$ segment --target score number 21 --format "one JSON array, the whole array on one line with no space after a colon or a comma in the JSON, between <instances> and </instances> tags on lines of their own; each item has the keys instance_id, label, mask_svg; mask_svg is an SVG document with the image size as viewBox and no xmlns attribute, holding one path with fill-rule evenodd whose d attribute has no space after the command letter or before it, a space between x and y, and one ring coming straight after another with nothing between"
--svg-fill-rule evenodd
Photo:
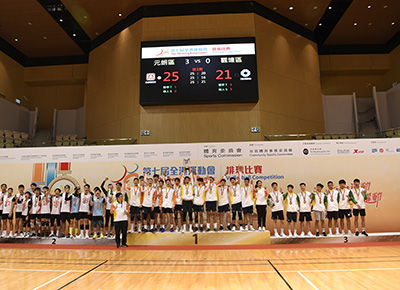
<instances>
[{"instance_id":1,"label":"score number 21","mask_svg":"<svg viewBox=\"0 0 400 290\"><path fill-rule=\"evenodd\" d=\"M216 71L218 75L216 77L217 80L229 79L233 79L232 78L230 75L230 70L216 70Z\"/></svg>"}]
</instances>

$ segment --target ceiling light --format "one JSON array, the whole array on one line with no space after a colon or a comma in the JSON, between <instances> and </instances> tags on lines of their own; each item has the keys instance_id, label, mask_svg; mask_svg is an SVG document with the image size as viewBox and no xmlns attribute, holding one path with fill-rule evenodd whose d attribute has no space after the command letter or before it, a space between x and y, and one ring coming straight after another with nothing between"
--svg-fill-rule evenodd
<instances>
[{"instance_id":1,"label":"ceiling light","mask_svg":"<svg viewBox=\"0 0 400 290\"><path fill-rule=\"evenodd\" d=\"M277 7L273 7L273 10L277 10Z\"/></svg>"},{"instance_id":2,"label":"ceiling light","mask_svg":"<svg viewBox=\"0 0 400 290\"><path fill-rule=\"evenodd\" d=\"M85 19L87 19L87 16L85 15L82 17Z\"/></svg>"},{"instance_id":3,"label":"ceiling light","mask_svg":"<svg viewBox=\"0 0 400 290\"><path fill-rule=\"evenodd\" d=\"M31 26L33 24L30 22L28 22L28 25Z\"/></svg>"},{"instance_id":4,"label":"ceiling light","mask_svg":"<svg viewBox=\"0 0 400 290\"><path fill-rule=\"evenodd\" d=\"M330 10L333 8L330 6L327 8Z\"/></svg>"},{"instance_id":5,"label":"ceiling light","mask_svg":"<svg viewBox=\"0 0 400 290\"><path fill-rule=\"evenodd\" d=\"M322 26L322 23L319 23L319 26Z\"/></svg>"},{"instance_id":6,"label":"ceiling light","mask_svg":"<svg viewBox=\"0 0 400 290\"><path fill-rule=\"evenodd\" d=\"M97 32L95 32L95 35L99 35L99 33Z\"/></svg>"},{"instance_id":7,"label":"ceiling light","mask_svg":"<svg viewBox=\"0 0 400 290\"><path fill-rule=\"evenodd\" d=\"M60 22L63 22L63 19L59 19Z\"/></svg>"},{"instance_id":8,"label":"ceiling light","mask_svg":"<svg viewBox=\"0 0 400 290\"><path fill-rule=\"evenodd\" d=\"M121 17L122 17L122 13L119 13L118 16Z\"/></svg>"},{"instance_id":9,"label":"ceiling light","mask_svg":"<svg viewBox=\"0 0 400 290\"><path fill-rule=\"evenodd\" d=\"M368 23L369 26L373 25L372 24L372 22Z\"/></svg>"},{"instance_id":10,"label":"ceiling light","mask_svg":"<svg viewBox=\"0 0 400 290\"><path fill-rule=\"evenodd\" d=\"M318 6L314 6L313 8L314 10L318 9Z\"/></svg>"},{"instance_id":11,"label":"ceiling light","mask_svg":"<svg viewBox=\"0 0 400 290\"><path fill-rule=\"evenodd\" d=\"M308 26L310 24L306 23L305 22L305 26Z\"/></svg>"},{"instance_id":12,"label":"ceiling light","mask_svg":"<svg viewBox=\"0 0 400 290\"><path fill-rule=\"evenodd\" d=\"M367 8L369 9L373 6L370 5L368 5Z\"/></svg>"},{"instance_id":13,"label":"ceiling light","mask_svg":"<svg viewBox=\"0 0 400 290\"><path fill-rule=\"evenodd\" d=\"M76 37L76 35L77 34L73 33L73 37Z\"/></svg>"},{"instance_id":14,"label":"ceiling light","mask_svg":"<svg viewBox=\"0 0 400 290\"><path fill-rule=\"evenodd\" d=\"M395 25L395 22L392 22L391 25Z\"/></svg>"},{"instance_id":15,"label":"ceiling light","mask_svg":"<svg viewBox=\"0 0 400 290\"><path fill-rule=\"evenodd\" d=\"M388 5L384 5L383 7L384 9L388 8Z\"/></svg>"},{"instance_id":16,"label":"ceiling light","mask_svg":"<svg viewBox=\"0 0 400 290\"><path fill-rule=\"evenodd\" d=\"M18 42L18 38L13 39L16 41L14 42Z\"/></svg>"},{"instance_id":17,"label":"ceiling light","mask_svg":"<svg viewBox=\"0 0 400 290\"><path fill-rule=\"evenodd\" d=\"M293 10L294 8L295 7L291 6L290 5L289 10Z\"/></svg>"},{"instance_id":18,"label":"ceiling light","mask_svg":"<svg viewBox=\"0 0 400 290\"><path fill-rule=\"evenodd\" d=\"M44 38L42 39L47 40L47 37L45 36L42 37Z\"/></svg>"},{"instance_id":19,"label":"ceiling light","mask_svg":"<svg viewBox=\"0 0 400 290\"><path fill-rule=\"evenodd\" d=\"M355 21L353 25L356 26L359 24L356 22Z\"/></svg>"}]
</instances>

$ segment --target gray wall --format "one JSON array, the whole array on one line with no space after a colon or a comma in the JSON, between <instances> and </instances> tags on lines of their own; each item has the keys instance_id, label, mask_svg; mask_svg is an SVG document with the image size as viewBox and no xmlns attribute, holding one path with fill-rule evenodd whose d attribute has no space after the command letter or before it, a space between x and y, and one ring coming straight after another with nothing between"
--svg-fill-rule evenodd
<instances>
[{"instance_id":1,"label":"gray wall","mask_svg":"<svg viewBox=\"0 0 400 290\"><path fill-rule=\"evenodd\" d=\"M392 128L395 128L400 127L400 84L397 85L386 92L387 97L388 113L389 111L390 120L390 124Z\"/></svg>"},{"instance_id":2,"label":"gray wall","mask_svg":"<svg viewBox=\"0 0 400 290\"><path fill-rule=\"evenodd\" d=\"M84 138L85 136L85 127L86 111L84 106L80 108L75 110L57 110L55 129L56 127L56 135L60 135L77 134L79 139Z\"/></svg>"},{"instance_id":3,"label":"gray wall","mask_svg":"<svg viewBox=\"0 0 400 290\"><path fill-rule=\"evenodd\" d=\"M323 95L323 104L325 123L325 133L356 133L355 118L354 108L353 101L353 95Z\"/></svg>"},{"instance_id":4,"label":"gray wall","mask_svg":"<svg viewBox=\"0 0 400 290\"><path fill-rule=\"evenodd\" d=\"M0 129L10 130L24 132L29 133L31 118L31 114L34 112L31 112L26 108L17 104L13 103L2 98L0 98Z\"/></svg>"}]
</instances>

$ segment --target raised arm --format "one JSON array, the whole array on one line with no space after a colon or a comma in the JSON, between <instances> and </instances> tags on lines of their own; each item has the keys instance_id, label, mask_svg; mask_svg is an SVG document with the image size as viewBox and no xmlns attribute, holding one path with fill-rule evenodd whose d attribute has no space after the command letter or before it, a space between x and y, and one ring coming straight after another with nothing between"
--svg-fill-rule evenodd
<instances>
[{"instance_id":1,"label":"raised arm","mask_svg":"<svg viewBox=\"0 0 400 290\"><path fill-rule=\"evenodd\" d=\"M102 181L101 185L101 189L105 195L106 197L108 195L108 191L106 190L104 186L106 182L108 179L108 177L107 177Z\"/></svg>"}]
</instances>

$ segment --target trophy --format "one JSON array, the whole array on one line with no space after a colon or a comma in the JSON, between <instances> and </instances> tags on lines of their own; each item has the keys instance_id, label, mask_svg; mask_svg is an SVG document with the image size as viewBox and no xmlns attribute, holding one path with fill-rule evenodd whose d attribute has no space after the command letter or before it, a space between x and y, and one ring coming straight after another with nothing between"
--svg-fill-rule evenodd
<instances>
[{"instance_id":1,"label":"trophy","mask_svg":"<svg viewBox=\"0 0 400 290\"><path fill-rule=\"evenodd\" d=\"M191 163L190 158L187 158L183 159L183 165L186 172L186 170L190 171L190 166L189 166Z\"/></svg>"}]
</instances>

